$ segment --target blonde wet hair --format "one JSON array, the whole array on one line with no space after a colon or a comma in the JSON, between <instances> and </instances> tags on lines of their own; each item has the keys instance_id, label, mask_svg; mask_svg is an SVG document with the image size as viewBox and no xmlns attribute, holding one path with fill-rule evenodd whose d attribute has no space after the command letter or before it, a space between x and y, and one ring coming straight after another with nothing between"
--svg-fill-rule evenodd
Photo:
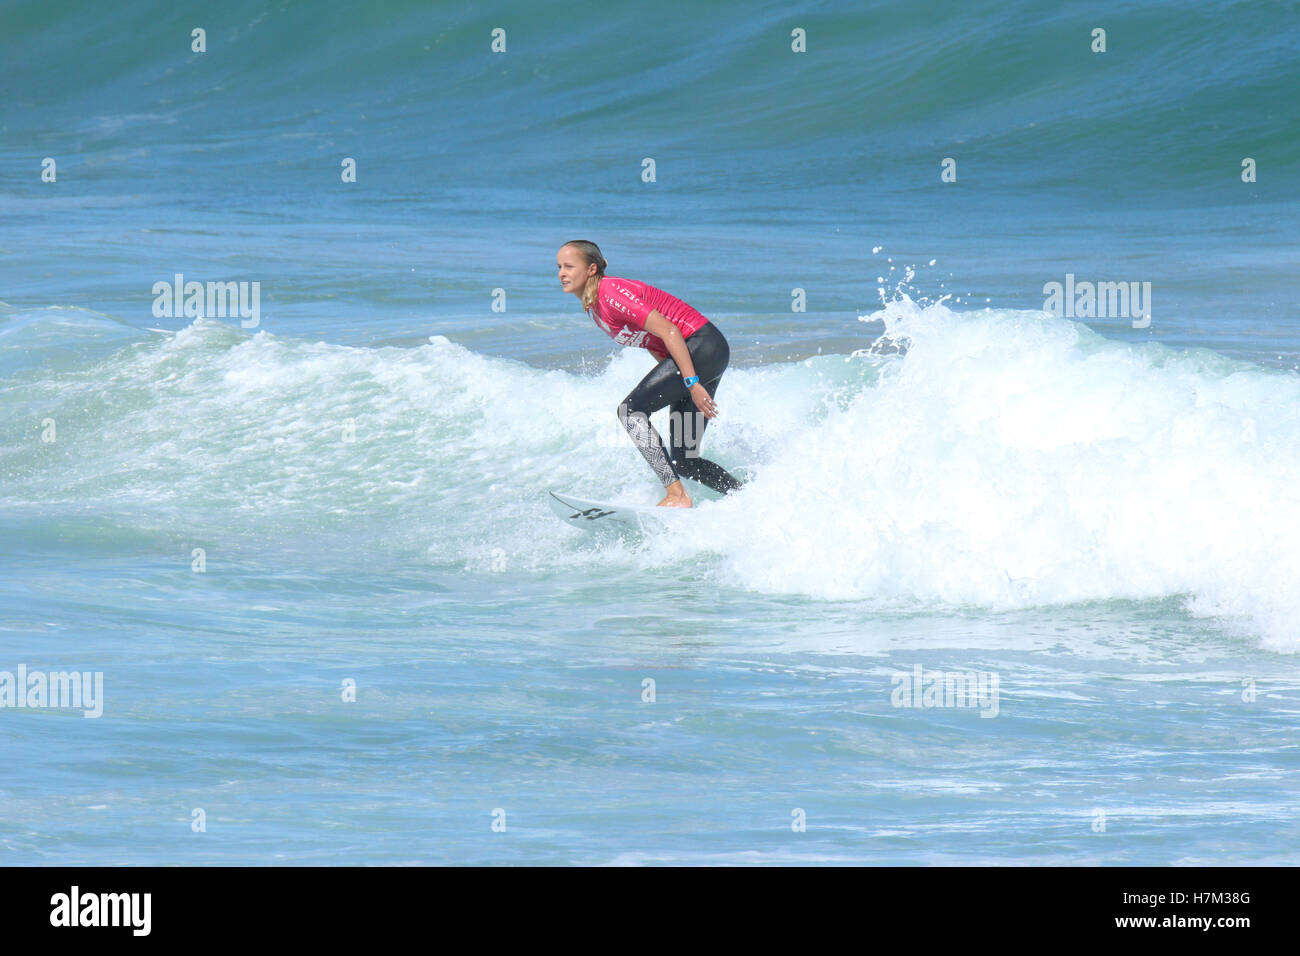
<instances>
[{"instance_id":1,"label":"blonde wet hair","mask_svg":"<svg viewBox=\"0 0 1300 956\"><path fill-rule=\"evenodd\" d=\"M596 299L600 279L604 277L607 267L607 263L596 244L586 240L577 240L564 243L563 247L573 247L585 260L588 265L594 263L597 267L596 273L588 278L581 297L581 301L585 310L590 311Z\"/></svg>"}]
</instances>

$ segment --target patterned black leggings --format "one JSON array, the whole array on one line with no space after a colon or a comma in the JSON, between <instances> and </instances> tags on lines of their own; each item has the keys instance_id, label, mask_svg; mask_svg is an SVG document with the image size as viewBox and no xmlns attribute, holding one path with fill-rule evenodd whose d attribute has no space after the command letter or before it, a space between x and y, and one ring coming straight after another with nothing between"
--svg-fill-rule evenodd
<instances>
[{"instance_id":1,"label":"patterned black leggings","mask_svg":"<svg viewBox=\"0 0 1300 956\"><path fill-rule=\"evenodd\" d=\"M717 464L699 456L699 447L708 419L697 410L675 362L670 355L653 368L619 406L618 416L634 442L665 487L684 477L696 480L722 494L740 489L742 483ZM701 383L715 399L719 381L729 362L729 346L723 334L710 321L684 340ZM665 449L660 435L650 422L649 415L667 406L671 407L669 416L671 454Z\"/></svg>"}]
</instances>

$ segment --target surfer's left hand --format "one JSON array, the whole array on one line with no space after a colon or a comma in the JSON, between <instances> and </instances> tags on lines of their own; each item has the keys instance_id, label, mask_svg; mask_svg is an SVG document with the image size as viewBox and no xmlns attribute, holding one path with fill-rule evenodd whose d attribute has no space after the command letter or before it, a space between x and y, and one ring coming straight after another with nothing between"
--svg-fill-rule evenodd
<instances>
[{"instance_id":1,"label":"surfer's left hand","mask_svg":"<svg viewBox=\"0 0 1300 956\"><path fill-rule=\"evenodd\" d=\"M690 388L691 397L697 409L708 419L715 417L718 413L716 405L709 393L702 384L697 383Z\"/></svg>"}]
</instances>

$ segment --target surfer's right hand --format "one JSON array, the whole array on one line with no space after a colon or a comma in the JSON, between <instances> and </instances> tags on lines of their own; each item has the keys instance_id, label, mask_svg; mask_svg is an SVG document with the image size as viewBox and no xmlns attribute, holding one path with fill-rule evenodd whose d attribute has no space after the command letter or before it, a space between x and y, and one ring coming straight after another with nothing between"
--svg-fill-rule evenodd
<instances>
[{"instance_id":1,"label":"surfer's right hand","mask_svg":"<svg viewBox=\"0 0 1300 956\"><path fill-rule=\"evenodd\" d=\"M709 419L715 418L718 413L717 407L709 393L702 384L697 383L690 388L691 397L697 409Z\"/></svg>"}]
</instances>

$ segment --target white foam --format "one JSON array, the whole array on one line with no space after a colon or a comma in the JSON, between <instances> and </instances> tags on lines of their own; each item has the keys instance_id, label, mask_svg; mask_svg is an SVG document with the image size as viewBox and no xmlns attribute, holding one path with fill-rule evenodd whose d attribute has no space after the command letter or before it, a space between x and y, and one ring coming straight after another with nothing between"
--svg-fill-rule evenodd
<instances>
[{"instance_id":1,"label":"white foam","mask_svg":"<svg viewBox=\"0 0 1300 956\"><path fill-rule=\"evenodd\" d=\"M1094 599L1188 595L1194 613L1237 616L1252 623L1274 648L1292 650L1300 643L1300 548L1293 533L1300 520L1300 378L1229 361L1207 352L1177 353L1154 346L1136 348L1100 339L1083 326L1040 314L988 310L959 316L940 304L922 309L905 298L866 318L884 320L891 335L910 339L910 349L849 404L816 425L782 438L779 452L738 500L722 502L711 538L724 538L728 574L745 587L830 598L910 595L922 600L1003 608Z\"/></svg>"},{"instance_id":2,"label":"white foam","mask_svg":"<svg viewBox=\"0 0 1300 956\"><path fill-rule=\"evenodd\" d=\"M820 599L872 598L1005 609L1094 599L1185 597L1192 613L1222 616L1279 650L1296 650L1300 605L1300 377L1198 352L1103 340L1081 325L1038 313L992 310L955 314L943 302L923 308L903 297L863 320L882 321L906 355L855 353L728 371L716 396L721 413L704 437L705 456L755 477L741 494L699 508L694 534L594 545L546 515L546 489L653 504L663 492L617 422L616 406L652 364L642 350L621 350L598 374L575 374L477 354L445 338L415 349L359 348L293 341L200 320L165 339L151 337L102 364L36 384L31 395L60 425L54 449L11 448L12 501L130 504L179 512L197 536L201 513L224 528L270 535L353 521L389 522L384 530L357 531L358 547L411 548L434 561L486 566L498 552L511 568L625 567L630 571L706 568L734 587Z\"/></svg>"}]
</instances>

